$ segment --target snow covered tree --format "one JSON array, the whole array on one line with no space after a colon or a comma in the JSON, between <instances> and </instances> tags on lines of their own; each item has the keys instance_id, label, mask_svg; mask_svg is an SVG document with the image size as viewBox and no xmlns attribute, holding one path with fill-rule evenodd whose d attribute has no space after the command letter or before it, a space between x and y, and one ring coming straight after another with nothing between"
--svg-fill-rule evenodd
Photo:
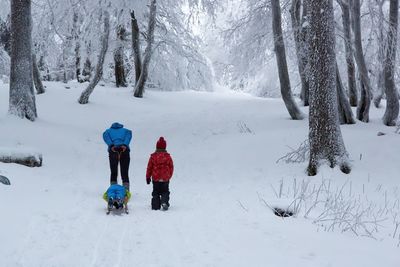
<instances>
[{"instance_id":1,"label":"snow covered tree","mask_svg":"<svg viewBox=\"0 0 400 267\"><path fill-rule=\"evenodd\" d=\"M88 86L82 93L78 101L81 104L87 104L89 101L89 97L98 83L102 77L103 73L103 68L105 56L107 52L108 48L108 43L110 28L110 16L108 11L104 11L103 15L104 19L104 31L103 35L101 39L101 49L99 54L95 72L93 79L91 81Z\"/></svg>"},{"instance_id":2,"label":"snow covered tree","mask_svg":"<svg viewBox=\"0 0 400 267\"><path fill-rule=\"evenodd\" d=\"M33 121L37 118L37 114L34 90L33 86L32 63L32 27L31 23L32 19L31 14L31 0L11 0L11 57L10 82L9 113L13 115Z\"/></svg>"},{"instance_id":3,"label":"snow covered tree","mask_svg":"<svg viewBox=\"0 0 400 267\"><path fill-rule=\"evenodd\" d=\"M383 117L383 123L388 126L395 126L396 124L399 113L399 97L397 89L395 83L395 79L394 75L395 73L396 53L398 29L398 16L399 0L391 0L390 3L389 26L387 41L387 47L385 63L384 72L385 91L387 99L387 103L385 113Z\"/></svg>"},{"instance_id":4,"label":"snow covered tree","mask_svg":"<svg viewBox=\"0 0 400 267\"><path fill-rule=\"evenodd\" d=\"M280 0L272 1L271 2L273 31L274 35L274 39L275 51L278 68L279 77L281 90L281 94L287 109L292 119L296 120L300 120L304 118L304 117L293 98L291 90L290 83L289 75L287 65L285 48L282 34L281 21L281 15Z\"/></svg>"},{"instance_id":5,"label":"snow covered tree","mask_svg":"<svg viewBox=\"0 0 400 267\"><path fill-rule=\"evenodd\" d=\"M323 160L327 160L332 168L336 165L340 165L341 170L346 173L350 172L347 153L344 144L339 123L338 112L336 82L335 33L334 13L332 0L322 1L317 1L307 0L310 26L308 35L308 39L310 51L309 63L310 67L309 73L310 77L310 98L309 131L310 155L309 165L307 171L310 176L317 174L318 167Z\"/></svg>"},{"instance_id":6,"label":"snow covered tree","mask_svg":"<svg viewBox=\"0 0 400 267\"><path fill-rule=\"evenodd\" d=\"M305 5L305 1L297 0L292 0L291 7L290 11L291 15L292 26L295 44L296 52L298 63L298 68L301 81L301 89L300 98L302 99L304 106L309 106L309 84L306 73L307 57L306 35L307 31L306 29L307 25L307 5Z\"/></svg>"},{"instance_id":7,"label":"snow covered tree","mask_svg":"<svg viewBox=\"0 0 400 267\"><path fill-rule=\"evenodd\" d=\"M364 122L369 122L369 113L372 95L372 90L367 67L365 61L363 50L361 32L361 19L360 8L361 10L360 0L352 0L352 7L353 25L354 37L355 53L355 57L359 72L361 80L361 94L357 110L357 119Z\"/></svg>"},{"instance_id":8,"label":"snow covered tree","mask_svg":"<svg viewBox=\"0 0 400 267\"><path fill-rule=\"evenodd\" d=\"M339 118L340 124L355 124L355 122L351 106L344 88L342 81L337 63L336 64L336 86L337 90L338 106Z\"/></svg>"},{"instance_id":9,"label":"snow covered tree","mask_svg":"<svg viewBox=\"0 0 400 267\"><path fill-rule=\"evenodd\" d=\"M134 59L135 75L135 85L139 80L141 72L141 68L142 64L140 46L140 38L139 36L140 32L137 20L135 16L135 14L134 10L131 10L130 15L131 13L131 20L132 40L132 46Z\"/></svg>"},{"instance_id":10,"label":"snow covered tree","mask_svg":"<svg viewBox=\"0 0 400 267\"><path fill-rule=\"evenodd\" d=\"M342 21L344 36L345 47L346 63L347 71L348 85L349 97L351 106L356 107L358 100L356 83L356 79L353 48L352 44L351 31L351 25L350 12L351 0L337 0L341 7L342 13Z\"/></svg>"},{"instance_id":11,"label":"snow covered tree","mask_svg":"<svg viewBox=\"0 0 400 267\"><path fill-rule=\"evenodd\" d=\"M383 6L386 0L376 0L378 7L378 12L377 39L378 43L377 60L378 67L377 70L378 74L377 83L377 93L374 99L374 104L376 108L380 108L380 103L384 95L385 88L384 74L385 62L385 58L386 44L384 34L385 30L384 29L384 24L386 21L384 15Z\"/></svg>"},{"instance_id":12,"label":"snow covered tree","mask_svg":"<svg viewBox=\"0 0 400 267\"><path fill-rule=\"evenodd\" d=\"M154 32L156 21L156 16L157 4L156 0L151 0L150 9L148 28L147 35L147 44L141 69L141 73L139 79L136 84L134 94L135 97L141 98L143 97L144 87L148 77L148 70L150 62L153 52L152 48L154 40Z\"/></svg>"},{"instance_id":13,"label":"snow covered tree","mask_svg":"<svg viewBox=\"0 0 400 267\"><path fill-rule=\"evenodd\" d=\"M121 24L120 23L117 27L117 46L114 52L114 65L116 84L117 87L127 87L127 83L125 75L124 58L124 43L125 39L126 31L125 27Z\"/></svg>"}]
</instances>

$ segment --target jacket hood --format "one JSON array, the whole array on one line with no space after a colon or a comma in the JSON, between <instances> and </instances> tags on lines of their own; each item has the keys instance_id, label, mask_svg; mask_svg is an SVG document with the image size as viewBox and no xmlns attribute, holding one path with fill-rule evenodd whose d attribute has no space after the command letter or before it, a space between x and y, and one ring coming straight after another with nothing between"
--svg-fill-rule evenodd
<instances>
[{"instance_id":1,"label":"jacket hood","mask_svg":"<svg viewBox=\"0 0 400 267\"><path fill-rule=\"evenodd\" d=\"M112 128L116 129L124 127L123 126L123 125L117 122L114 122L111 127Z\"/></svg>"}]
</instances>

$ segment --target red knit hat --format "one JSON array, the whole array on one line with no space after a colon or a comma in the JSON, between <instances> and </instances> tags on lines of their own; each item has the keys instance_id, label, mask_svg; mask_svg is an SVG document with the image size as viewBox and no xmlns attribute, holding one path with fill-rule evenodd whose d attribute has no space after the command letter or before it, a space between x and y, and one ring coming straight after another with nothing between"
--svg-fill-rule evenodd
<instances>
[{"instance_id":1,"label":"red knit hat","mask_svg":"<svg viewBox=\"0 0 400 267\"><path fill-rule=\"evenodd\" d=\"M157 140L156 148L159 149L166 149L167 144L164 138L165 137L160 137L158 141Z\"/></svg>"}]
</instances>

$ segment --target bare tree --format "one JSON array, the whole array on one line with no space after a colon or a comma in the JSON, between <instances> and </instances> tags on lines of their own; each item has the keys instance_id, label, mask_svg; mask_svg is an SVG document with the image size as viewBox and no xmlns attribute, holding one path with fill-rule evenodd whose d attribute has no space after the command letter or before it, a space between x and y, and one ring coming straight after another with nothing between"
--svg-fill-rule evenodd
<instances>
[{"instance_id":1,"label":"bare tree","mask_svg":"<svg viewBox=\"0 0 400 267\"><path fill-rule=\"evenodd\" d=\"M298 67L299 73L301 80L301 89L300 98L302 99L304 106L309 106L309 84L307 79L306 70L307 60L306 31L306 27L307 7L303 2L303 6L301 0L292 0L290 11L293 31L295 43L296 52L298 63Z\"/></svg>"},{"instance_id":2,"label":"bare tree","mask_svg":"<svg viewBox=\"0 0 400 267\"><path fill-rule=\"evenodd\" d=\"M367 69L363 52L361 33L361 25L360 4L360 0L352 0L352 12L354 24L353 24L355 51L355 58L358 68L361 80L361 94L357 110L357 119L364 122L369 122L369 112L372 95L372 90L370 80L368 74L368 69Z\"/></svg>"},{"instance_id":3,"label":"bare tree","mask_svg":"<svg viewBox=\"0 0 400 267\"><path fill-rule=\"evenodd\" d=\"M274 0L276 1L271 1L273 32L274 38L274 44L279 76L282 97L288 111L292 119L296 120L300 120L304 118L304 116L298 107L296 103L293 98L291 90L289 75L287 65L285 49L282 33L281 22L281 9L279 0Z\"/></svg>"},{"instance_id":4,"label":"bare tree","mask_svg":"<svg viewBox=\"0 0 400 267\"><path fill-rule=\"evenodd\" d=\"M383 123L388 126L395 126L396 124L399 113L399 98L394 78L396 57L397 36L398 24L398 16L399 0L391 0L390 2L389 27L387 41L387 46L385 63L384 70L385 91L387 99L387 103L385 113L383 117Z\"/></svg>"},{"instance_id":5,"label":"bare tree","mask_svg":"<svg viewBox=\"0 0 400 267\"><path fill-rule=\"evenodd\" d=\"M73 17L73 24L72 29L73 35L73 39L75 43L75 49L74 47L75 57L75 72L77 81L81 83L83 82L83 80L81 76L82 73L81 68L81 63L80 46L81 46L79 38L80 32L79 27L80 27L78 23L79 21L79 15L77 10L74 10Z\"/></svg>"},{"instance_id":6,"label":"bare tree","mask_svg":"<svg viewBox=\"0 0 400 267\"><path fill-rule=\"evenodd\" d=\"M126 28L121 24L117 26L117 47L114 52L114 66L115 70L116 86L119 87L126 87L127 83L125 75L124 58L124 44L126 32Z\"/></svg>"},{"instance_id":7,"label":"bare tree","mask_svg":"<svg viewBox=\"0 0 400 267\"><path fill-rule=\"evenodd\" d=\"M308 36L309 47L311 52L309 57L310 71L310 99L309 132L310 156L308 170L308 175L316 175L318 167L323 160L327 160L332 168L336 165L340 165L341 170L346 173L350 172L347 153L344 144L339 123L336 84L336 71L334 13L332 0L322 1L317 1L307 0L309 14L310 26Z\"/></svg>"},{"instance_id":8,"label":"bare tree","mask_svg":"<svg viewBox=\"0 0 400 267\"><path fill-rule=\"evenodd\" d=\"M340 124L355 124L355 120L353 114L350 103L346 94L342 81L337 63L336 64L336 86L337 90L338 106L339 118Z\"/></svg>"},{"instance_id":9,"label":"bare tree","mask_svg":"<svg viewBox=\"0 0 400 267\"><path fill-rule=\"evenodd\" d=\"M41 94L45 93L45 89L41 80L39 68L38 68L36 55L34 52L32 55L32 61L33 75L33 79L37 94Z\"/></svg>"},{"instance_id":10,"label":"bare tree","mask_svg":"<svg viewBox=\"0 0 400 267\"><path fill-rule=\"evenodd\" d=\"M101 48L100 53L98 57L98 61L96 67L95 74L93 78L86 89L83 91L78 101L81 104L86 104L88 103L90 94L92 93L95 87L98 83L102 77L103 73L103 68L105 56L107 52L108 48L108 43L110 28L110 16L108 12L109 11L105 11L103 15L104 17L104 33L102 37L101 44Z\"/></svg>"},{"instance_id":11,"label":"bare tree","mask_svg":"<svg viewBox=\"0 0 400 267\"><path fill-rule=\"evenodd\" d=\"M143 97L144 87L148 77L148 69L153 51L152 52L152 47L154 40L154 33L156 21L156 16L157 4L156 0L151 0L150 9L149 21L147 35L147 45L145 51L143 62L141 69L141 73L139 79L136 84L134 94L135 97L141 98Z\"/></svg>"},{"instance_id":12,"label":"bare tree","mask_svg":"<svg viewBox=\"0 0 400 267\"><path fill-rule=\"evenodd\" d=\"M352 0L338 0L341 7L342 13L342 22L344 34L345 49L347 69L348 86L349 92L350 106L356 107L358 102L356 82L355 66L354 59L352 43L351 32L350 8Z\"/></svg>"},{"instance_id":13,"label":"bare tree","mask_svg":"<svg viewBox=\"0 0 400 267\"><path fill-rule=\"evenodd\" d=\"M11 57L10 82L9 113L13 115L33 121L37 118L37 114L34 90L33 86L32 63L32 27L31 23L32 19L31 14L31 0L11 0Z\"/></svg>"},{"instance_id":14,"label":"bare tree","mask_svg":"<svg viewBox=\"0 0 400 267\"><path fill-rule=\"evenodd\" d=\"M375 107L379 108L380 107L380 103L384 95L385 87L384 72L386 43L384 39L384 25L385 19L384 17L383 6L386 1L387 0L376 0L378 7L378 56L377 54L378 63L379 69L378 67L377 90L377 94L374 99L374 103Z\"/></svg>"},{"instance_id":15,"label":"bare tree","mask_svg":"<svg viewBox=\"0 0 400 267\"><path fill-rule=\"evenodd\" d=\"M136 84L139 80L141 72L142 61L141 61L140 40L139 36L140 33L137 20L135 16L135 14L133 10L131 10L131 18L132 38L132 45L134 57L135 73L135 82Z\"/></svg>"}]
</instances>

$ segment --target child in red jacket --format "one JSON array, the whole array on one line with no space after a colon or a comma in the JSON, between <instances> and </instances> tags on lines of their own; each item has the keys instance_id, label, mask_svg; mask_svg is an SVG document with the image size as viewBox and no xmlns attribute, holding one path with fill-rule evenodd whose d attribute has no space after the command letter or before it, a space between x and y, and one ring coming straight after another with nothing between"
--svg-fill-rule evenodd
<instances>
[{"instance_id":1,"label":"child in red jacket","mask_svg":"<svg viewBox=\"0 0 400 267\"><path fill-rule=\"evenodd\" d=\"M167 143L163 137L160 137L156 145L156 151L151 154L148 164L147 168L146 179L147 184L150 184L152 178L153 184L153 188L151 205L153 210L158 210L161 208L164 210L168 210L169 206L169 194L170 196L169 187L169 182L173 174L174 168L172 159L170 155L166 150Z\"/></svg>"}]
</instances>

